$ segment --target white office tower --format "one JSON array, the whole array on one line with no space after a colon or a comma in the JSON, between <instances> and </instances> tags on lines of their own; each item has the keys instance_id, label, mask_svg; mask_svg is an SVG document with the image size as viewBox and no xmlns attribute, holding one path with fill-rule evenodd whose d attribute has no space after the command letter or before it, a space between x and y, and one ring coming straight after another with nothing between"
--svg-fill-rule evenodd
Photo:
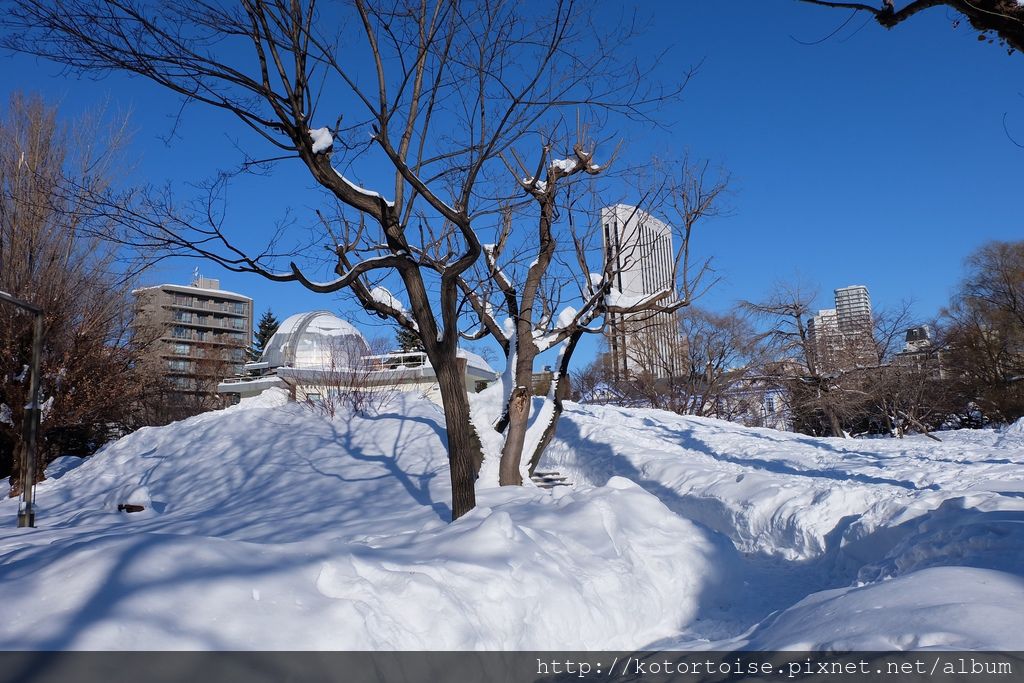
<instances>
[{"instance_id":1,"label":"white office tower","mask_svg":"<svg viewBox=\"0 0 1024 683\"><path fill-rule=\"evenodd\" d=\"M621 304L642 301L665 290L669 293L658 302L664 306L677 300L674 276L675 260L671 227L636 207L620 204L601 209L601 219L606 270L609 263L612 276L612 295ZM638 312L626 314L610 314L607 334L612 363L613 380L621 380L640 373L649 373L658 378L667 377L676 373L679 362L680 333L675 314L662 312Z\"/></svg>"}]
</instances>

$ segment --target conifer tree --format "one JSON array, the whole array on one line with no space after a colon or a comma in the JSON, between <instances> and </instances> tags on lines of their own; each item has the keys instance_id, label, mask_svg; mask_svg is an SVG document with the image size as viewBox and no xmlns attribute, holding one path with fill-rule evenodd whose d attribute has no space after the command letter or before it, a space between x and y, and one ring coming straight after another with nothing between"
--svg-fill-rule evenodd
<instances>
[{"instance_id":1,"label":"conifer tree","mask_svg":"<svg viewBox=\"0 0 1024 683\"><path fill-rule=\"evenodd\" d=\"M254 360L261 357L266 348L267 343L277 330L280 323L269 308L262 314L255 333L251 350L251 355Z\"/></svg>"},{"instance_id":2,"label":"conifer tree","mask_svg":"<svg viewBox=\"0 0 1024 683\"><path fill-rule=\"evenodd\" d=\"M421 340L417 334L400 326L396 332L396 341L401 351L406 352L421 352L424 350Z\"/></svg>"}]
</instances>

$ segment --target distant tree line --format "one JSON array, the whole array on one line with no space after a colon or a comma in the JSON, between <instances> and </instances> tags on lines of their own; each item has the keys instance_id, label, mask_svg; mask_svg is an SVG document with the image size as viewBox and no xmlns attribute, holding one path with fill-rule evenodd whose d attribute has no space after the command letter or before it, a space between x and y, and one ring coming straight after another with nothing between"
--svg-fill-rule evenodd
<instances>
[{"instance_id":1,"label":"distant tree line","mask_svg":"<svg viewBox=\"0 0 1024 683\"><path fill-rule=\"evenodd\" d=\"M763 301L743 303L731 312L720 316L693 308L679 316L678 342L667 353L664 344L643 344L643 333L631 351L632 372L617 381L607 352L574 376L574 396L581 400L660 408L682 413L739 421L752 426L782 426L807 434L839 436L861 433L888 433L899 437L910 431L926 433L952 427L976 427L1011 422L1024 415L1024 241L987 243L966 260L966 274L947 307L927 325L914 324L907 306L875 314L868 328L825 337L820 329L816 337L809 324L816 292L792 283L779 284ZM907 330L913 330L921 336L907 343Z\"/></svg>"}]
</instances>

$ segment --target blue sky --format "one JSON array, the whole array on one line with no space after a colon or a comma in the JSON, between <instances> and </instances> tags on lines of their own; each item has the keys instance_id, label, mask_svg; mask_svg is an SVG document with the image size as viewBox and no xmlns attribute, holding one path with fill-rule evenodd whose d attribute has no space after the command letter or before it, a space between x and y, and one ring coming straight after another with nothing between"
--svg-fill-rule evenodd
<instances>
[{"instance_id":1,"label":"blue sky","mask_svg":"<svg viewBox=\"0 0 1024 683\"><path fill-rule=\"evenodd\" d=\"M820 307L830 307L831 289L851 284L867 284L876 309L913 299L917 316L927 320L943 306L961 276L964 256L990 239L1024 239L1019 197L1024 179L1024 152L1006 134L1003 123L1024 142L1024 57L981 42L968 26L953 27L954 16L941 9L928 11L889 32L858 16L822 43L849 15L788 0L690 1L640 4L651 21L638 46L650 56L665 52L657 70L666 79L699 62L704 62L680 103L661 113L672 124L663 130L635 129L619 131L631 159L686 152L724 166L731 174L730 215L702 226L696 251L713 259L722 281L699 303L721 311L738 299L762 298L775 280L798 277L821 288ZM237 159L231 146L251 140L228 119L191 108L168 145L177 100L142 81L115 77L94 81L70 81L54 66L26 58L4 56L0 64L7 89L39 90L70 115L104 100L111 109L130 108L136 133L130 154L139 158L132 179L159 184L198 181ZM279 317L316 308L352 311L350 302L307 292L297 285L268 283L253 275L230 274L204 262L166 262L146 280L186 282L197 265L205 276L220 277L223 287L254 297L257 314L269 306ZM230 219L256 241L289 199L276 188L305 181L296 176L249 181L232 190ZM595 7L600 22L616 21L621 4L605 1ZM596 345L588 343L577 354L578 363L589 361ZM390 333L386 326L368 329L370 335Z\"/></svg>"}]
</instances>

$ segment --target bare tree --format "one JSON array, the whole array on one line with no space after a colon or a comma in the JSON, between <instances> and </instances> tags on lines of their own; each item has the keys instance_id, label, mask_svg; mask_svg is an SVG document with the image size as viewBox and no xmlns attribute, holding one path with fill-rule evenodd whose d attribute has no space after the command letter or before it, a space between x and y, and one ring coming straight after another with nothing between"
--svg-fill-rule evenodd
<instances>
[{"instance_id":1,"label":"bare tree","mask_svg":"<svg viewBox=\"0 0 1024 683\"><path fill-rule=\"evenodd\" d=\"M191 213L158 191L141 196L134 212L118 212L129 243L210 259L230 270L255 273L278 282L294 281L317 293L348 292L365 308L417 334L438 377L446 422L455 518L475 505L474 481L481 461L480 441L470 422L469 404L456 356L459 333L459 281L483 251L474 225L496 209L489 186L492 164L526 133L558 125L562 109L643 119L678 88L657 89L623 47L630 27L593 25L583 5L567 0L539 9L509 0L465 5L445 1L365 0L319 7L315 2L173 0L149 6L111 0L17 0L4 20L6 47L47 57L76 72L119 71L137 74L193 103L227 113L271 153L243 152L242 169L264 171L282 162L298 163L334 203L319 211L315 242L326 249L328 279L317 276L322 264L282 221L280 232L261 247L247 249L224 229L219 194L226 180L216 181L206 202ZM352 179L362 169L376 189L368 189ZM389 168L390 180L369 173L379 163Z\"/></svg>"},{"instance_id":2,"label":"bare tree","mask_svg":"<svg viewBox=\"0 0 1024 683\"><path fill-rule=\"evenodd\" d=\"M685 370L673 388L673 410L680 413L735 420L750 412L751 406L748 397L757 391L752 376L760 371L763 364L758 336L746 318L734 312L719 315L695 309L692 314L681 316L681 330L686 341Z\"/></svg>"},{"instance_id":3,"label":"bare tree","mask_svg":"<svg viewBox=\"0 0 1024 683\"><path fill-rule=\"evenodd\" d=\"M987 243L967 259L968 274L956 293L946 313L948 322L947 361L964 402L977 402L984 413L999 421L1011 421L1024 414L1024 241L1004 242Z\"/></svg>"},{"instance_id":4,"label":"bare tree","mask_svg":"<svg viewBox=\"0 0 1024 683\"><path fill-rule=\"evenodd\" d=\"M793 403L792 408L795 415L805 415L809 412L821 412L825 418L829 435L843 436L840 394L822 352L823 347L808 329L807 321L811 316L811 306L817 296L817 291L804 284L779 282L765 300L758 302L743 301L742 307L753 315L767 322L768 328L762 338L773 347L776 360L771 366L775 371L777 381L787 386Z\"/></svg>"},{"instance_id":5,"label":"bare tree","mask_svg":"<svg viewBox=\"0 0 1024 683\"><path fill-rule=\"evenodd\" d=\"M940 7L954 10L967 19L971 26L980 33L979 39L988 38L989 42L997 40L1010 51L1024 51L1024 5L1014 0L913 0L898 7L895 0L881 0L875 5L859 2L850 2L827 0L799 0L806 3L833 8L846 9L871 15L878 24L886 28L894 28L924 10ZM957 20L952 23L956 26L961 22Z\"/></svg>"},{"instance_id":6,"label":"bare tree","mask_svg":"<svg viewBox=\"0 0 1024 683\"><path fill-rule=\"evenodd\" d=\"M133 405L138 395L138 342L131 334L131 269L118 262L116 252L90 234L104 227L89 211L86 195L106 186L117 173L123 129L105 130L99 112L69 124L60 120L56 110L38 98L14 94L10 97L4 119L0 123L0 289L44 308L41 391L44 400L37 478L51 458L64 453L87 454L132 422ZM21 463L14 458L20 439L20 426L28 394L26 375L32 332L30 318L5 305L0 306L0 477L11 473L16 495Z\"/></svg>"},{"instance_id":7,"label":"bare tree","mask_svg":"<svg viewBox=\"0 0 1024 683\"><path fill-rule=\"evenodd\" d=\"M671 280L652 295L630 299L620 295L618 274L633 261L656 258L652 244L639 240L617 259L608 259L605 247L593 248L603 234L600 213L587 213L572 200L570 181L584 174L595 177L605 171L607 163L598 163L584 133L580 132L569 156L553 159L550 144L542 147L536 167L506 162L529 200L527 206L535 210L536 234L532 241L514 240L513 214L507 211L495 244L484 247L485 266L476 270L476 282L463 278L463 291L482 324L472 337L493 336L507 354L501 411L493 426L502 435L499 477L501 485L521 483L523 467L532 474L555 431L562 409L561 397L569 391L568 365L582 335L603 333L609 315L636 316L668 315L690 304L705 286L710 263L703 261L691 266L691 240L694 229L703 220L715 214L728 180L709 174L706 164L681 163L676 176L659 179L659 185L649 189L675 232L676 248L673 254L660 253ZM545 418L536 422L530 434L535 360L540 353L557 346L556 376L541 411ZM640 208L632 207L627 222L646 220ZM518 278L508 274L517 268L522 274Z\"/></svg>"},{"instance_id":8,"label":"bare tree","mask_svg":"<svg viewBox=\"0 0 1024 683\"><path fill-rule=\"evenodd\" d=\"M330 346L326 348L323 368L306 371L313 375L304 381L304 400L311 409L318 413L331 418L346 412L364 415L376 413L384 405L397 395L399 390L392 380L382 376L382 368L377 360L387 352L388 344L384 339L371 340L368 347L361 343L353 343L351 337L335 337L324 341Z\"/></svg>"}]
</instances>

